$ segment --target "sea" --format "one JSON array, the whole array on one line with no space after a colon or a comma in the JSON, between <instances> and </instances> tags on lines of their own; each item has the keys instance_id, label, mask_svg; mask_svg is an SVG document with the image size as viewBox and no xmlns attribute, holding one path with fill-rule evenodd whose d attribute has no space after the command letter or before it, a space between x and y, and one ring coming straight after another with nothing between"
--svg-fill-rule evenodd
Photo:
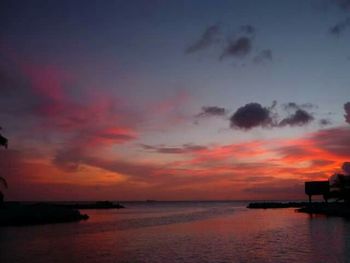
<instances>
[{"instance_id":1,"label":"sea","mask_svg":"<svg viewBox=\"0 0 350 263\"><path fill-rule=\"evenodd\" d=\"M186 262L221 262L256 262L260 263L269 262L310 262L314 263L337 262L350 262L350 222L342 218L310 215L297 212L293 208L281 209L247 209L247 202L238 201L162 202L125 202L126 209L92 210L80 210L90 216L89 220L79 222L32 226L12 227L0 227L0 263L13 263L31 262L40 263L78 263L153 262L157 263Z\"/></svg>"}]
</instances>

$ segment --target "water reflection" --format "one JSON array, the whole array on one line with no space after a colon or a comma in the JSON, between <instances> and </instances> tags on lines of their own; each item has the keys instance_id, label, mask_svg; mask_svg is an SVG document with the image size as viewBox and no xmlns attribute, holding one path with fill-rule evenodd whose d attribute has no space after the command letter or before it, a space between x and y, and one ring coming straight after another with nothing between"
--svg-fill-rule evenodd
<instances>
[{"instance_id":1,"label":"water reflection","mask_svg":"<svg viewBox=\"0 0 350 263\"><path fill-rule=\"evenodd\" d=\"M312 217L299 213L295 213L293 209L261 210L253 210L245 209L243 204L232 203L190 204L186 203L158 206L136 205L124 210L88 211L92 219L85 222L31 227L12 227L0 229L0 262L4 263L11 262L117 262L302 262L345 262L350 255L350 223L340 218Z\"/></svg>"},{"instance_id":2,"label":"water reflection","mask_svg":"<svg viewBox=\"0 0 350 263\"><path fill-rule=\"evenodd\" d=\"M350 231L350 222L344 219L335 217L315 216L311 216L308 221L309 231L308 239L312 247L313 255L315 262L346 262L349 257L349 253L350 241L349 237Z\"/></svg>"}]
</instances>

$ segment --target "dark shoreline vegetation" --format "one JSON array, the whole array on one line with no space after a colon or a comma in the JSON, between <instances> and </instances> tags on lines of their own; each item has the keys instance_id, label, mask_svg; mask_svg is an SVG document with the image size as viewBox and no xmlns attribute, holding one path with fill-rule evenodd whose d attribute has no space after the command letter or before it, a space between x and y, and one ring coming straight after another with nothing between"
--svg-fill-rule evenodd
<instances>
[{"instance_id":1,"label":"dark shoreline vegetation","mask_svg":"<svg viewBox=\"0 0 350 263\"><path fill-rule=\"evenodd\" d=\"M257 202L253 203L249 203L247 208L254 209L265 209L288 208L299 208L295 210L298 212L307 213L311 215L315 214L329 216L335 216L339 217L350 218L350 206L348 203L340 202L329 203L321 202L307 203L309 202L288 202L284 203L280 202Z\"/></svg>"},{"instance_id":2,"label":"dark shoreline vegetation","mask_svg":"<svg viewBox=\"0 0 350 263\"><path fill-rule=\"evenodd\" d=\"M57 206L45 203L41 203L29 205L25 204L17 203L4 203L0 209L0 226L22 226L31 225L48 224L57 223L74 222L87 219L90 217L85 214L81 214L79 210L70 208L62 207Z\"/></svg>"},{"instance_id":3,"label":"dark shoreline vegetation","mask_svg":"<svg viewBox=\"0 0 350 263\"><path fill-rule=\"evenodd\" d=\"M0 206L0 226L18 226L35 225L59 223L76 222L83 220L86 220L90 217L86 214L82 214L78 209L119 209L125 207L117 203L106 201L99 201L101 202L89 203L72 203L68 204L56 203L44 203L26 204L18 202L6 202Z\"/></svg>"},{"instance_id":4,"label":"dark shoreline vegetation","mask_svg":"<svg viewBox=\"0 0 350 263\"><path fill-rule=\"evenodd\" d=\"M50 202L32 203L10 202L6 202L0 206L0 226L18 226L35 225L59 223L78 222L82 220L86 220L90 217L86 214L82 214L78 209L118 209L125 208L124 206L117 202L116 203L108 201L99 201L97 202ZM247 208L252 209L269 209L296 208L297 212L307 213L311 215L316 214L328 216L335 216L347 218L350 218L350 207L348 203L340 202L327 203L323 202L315 202L311 203L307 202L252 202L247 205Z\"/></svg>"}]
</instances>

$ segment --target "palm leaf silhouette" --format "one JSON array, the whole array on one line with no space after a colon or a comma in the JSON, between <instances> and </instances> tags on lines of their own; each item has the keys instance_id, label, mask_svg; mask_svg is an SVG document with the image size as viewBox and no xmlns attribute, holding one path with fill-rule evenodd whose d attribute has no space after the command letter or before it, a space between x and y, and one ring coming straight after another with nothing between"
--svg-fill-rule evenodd
<instances>
[{"instance_id":1,"label":"palm leaf silhouette","mask_svg":"<svg viewBox=\"0 0 350 263\"><path fill-rule=\"evenodd\" d=\"M0 183L6 188L8 188L8 185L6 180L2 177L0 177Z\"/></svg>"}]
</instances>

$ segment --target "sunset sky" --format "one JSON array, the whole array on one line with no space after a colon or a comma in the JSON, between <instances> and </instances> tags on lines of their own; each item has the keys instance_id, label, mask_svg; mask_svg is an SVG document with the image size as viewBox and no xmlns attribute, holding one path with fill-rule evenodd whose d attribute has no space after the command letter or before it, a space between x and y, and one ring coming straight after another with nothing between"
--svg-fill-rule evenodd
<instances>
[{"instance_id":1,"label":"sunset sky","mask_svg":"<svg viewBox=\"0 0 350 263\"><path fill-rule=\"evenodd\" d=\"M64 1L4 1L0 2L0 118L1 134L9 139L9 149L0 148L0 175L7 179L10 188L4 191L7 200L136 200L298 199L305 198L303 181L326 179L335 172L340 172L343 162L350 161L350 0L186 1Z\"/></svg>"}]
</instances>

